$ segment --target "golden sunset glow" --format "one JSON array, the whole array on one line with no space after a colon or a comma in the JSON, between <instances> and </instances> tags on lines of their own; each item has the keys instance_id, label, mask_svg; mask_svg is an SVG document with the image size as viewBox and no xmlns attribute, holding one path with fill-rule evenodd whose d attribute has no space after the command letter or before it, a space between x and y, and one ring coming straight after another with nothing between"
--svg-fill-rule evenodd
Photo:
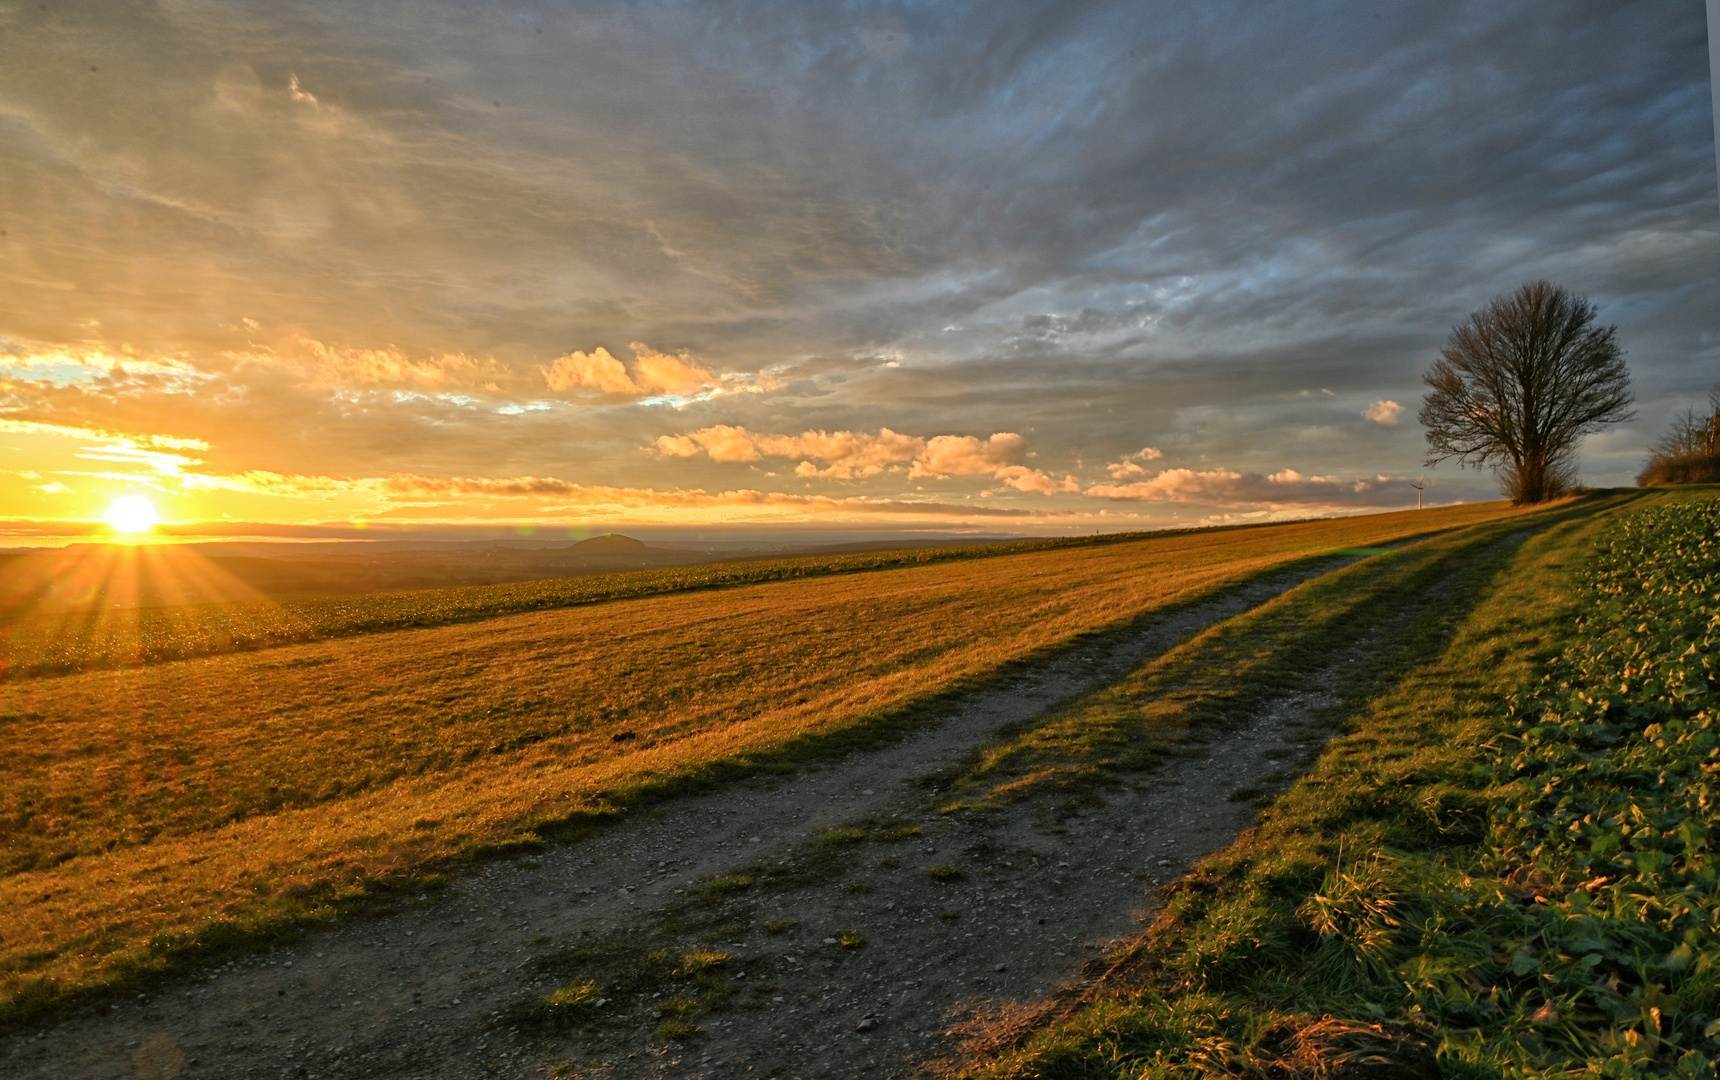
<instances>
[{"instance_id":1,"label":"golden sunset glow","mask_svg":"<svg viewBox=\"0 0 1720 1080\"><path fill-rule=\"evenodd\" d=\"M150 500L142 496L126 496L114 500L104 518L117 532L133 535L147 533L160 523L159 515Z\"/></svg>"},{"instance_id":2,"label":"golden sunset glow","mask_svg":"<svg viewBox=\"0 0 1720 1080\"><path fill-rule=\"evenodd\" d=\"M1582 447L1583 483L1630 484L1656 431L1720 371L1720 248L1702 11L1688 5L1628 17L1639 52L1615 48L1615 27L1577 7L1555 33L1488 31L1480 48L1456 8L1277 49L1306 28L1289 10L1211 21L1171 4L1047 5L1043 24L1010 4L931 5L884 36L846 5L792 4L738 23L701 6L510 5L330 5L318 19L215 0L194 4L0 7L0 151L9 194L0 209L0 548L61 544L96 535L177 541L502 539L531 528L568 537L615 531L656 540L1056 535L1278 520L1415 508L1425 452L1417 414L1422 372L1453 322L1487 295L1549 273L1592 299L1625 344L1639 382L1637 419ZM1429 507L1494 498L1492 477L1447 466L1427 475L1419 498ZM1580 99L1593 120L1538 124L1534 104ZM159 524L108 505L147 494Z\"/></svg>"}]
</instances>

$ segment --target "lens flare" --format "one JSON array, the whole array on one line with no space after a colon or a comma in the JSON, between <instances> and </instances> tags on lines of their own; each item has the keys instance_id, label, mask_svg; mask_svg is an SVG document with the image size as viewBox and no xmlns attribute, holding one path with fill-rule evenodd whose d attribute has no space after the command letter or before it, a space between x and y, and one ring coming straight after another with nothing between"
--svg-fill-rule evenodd
<instances>
[{"instance_id":1,"label":"lens flare","mask_svg":"<svg viewBox=\"0 0 1720 1080\"><path fill-rule=\"evenodd\" d=\"M143 496L126 496L113 500L105 519L114 529L122 533L135 534L146 532L159 523L159 517L151 502Z\"/></svg>"}]
</instances>

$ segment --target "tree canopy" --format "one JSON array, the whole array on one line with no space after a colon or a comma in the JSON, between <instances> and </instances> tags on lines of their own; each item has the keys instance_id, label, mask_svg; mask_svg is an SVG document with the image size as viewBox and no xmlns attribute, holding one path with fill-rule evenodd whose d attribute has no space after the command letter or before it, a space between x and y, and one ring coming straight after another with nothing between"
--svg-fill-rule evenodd
<instances>
[{"instance_id":1,"label":"tree canopy","mask_svg":"<svg viewBox=\"0 0 1720 1080\"><path fill-rule=\"evenodd\" d=\"M1430 447L1428 466L1455 457L1460 464L1498 469L1505 493L1517 503L1538 503L1566 492L1575 481L1575 451L1583 435L1630 417L1629 373L1616 340L1616 328L1594 326L1596 309L1587 299L1546 281L1535 281L1497 297L1455 329L1423 381L1430 387L1419 415Z\"/></svg>"}]
</instances>

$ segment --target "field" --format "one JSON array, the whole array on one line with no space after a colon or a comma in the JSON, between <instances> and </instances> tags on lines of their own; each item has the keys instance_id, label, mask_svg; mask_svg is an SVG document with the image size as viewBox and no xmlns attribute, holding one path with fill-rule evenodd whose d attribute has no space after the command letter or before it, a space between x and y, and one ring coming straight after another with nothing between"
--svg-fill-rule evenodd
<instances>
[{"instance_id":1,"label":"field","mask_svg":"<svg viewBox=\"0 0 1720 1080\"><path fill-rule=\"evenodd\" d=\"M318 920L387 903L408 886L430 886L462 860L585 830L642 801L864 745L932 717L950 692L1009 671L1013 664L1289 566L1428 533L1538 516L1496 505L1062 545L837 557L279 606L162 609L128 629L116 616L19 625L15 669L145 664L0 683L5 878L0 879L0 1012L11 1021L103 988L121 987L212 949L246 945ZM340 638L261 649L285 636L313 633ZM265 628L249 638L231 629L243 618ZM166 644L126 652L131 634ZM255 651L173 660L175 652Z\"/></svg>"},{"instance_id":2,"label":"field","mask_svg":"<svg viewBox=\"0 0 1720 1080\"><path fill-rule=\"evenodd\" d=\"M23 556L45 565L0 567L18 572L16 595L0 596L0 612L10 612L0 632L0 679L132 666L400 629L429 627L643 596L917 565L1114 541L1107 539L1033 541L965 548L822 555L591 574L588 558L579 577L557 576L543 557L522 564L541 579L375 593L364 585L397 576L400 559L417 559L419 552L393 556L385 573L363 566L253 559L248 562L286 568L276 581L253 569L242 580L233 572L232 561L120 546L55 561ZM239 595L245 600L170 605L159 600L177 594ZM268 594L271 584L307 589L322 586L318 595ZM692 562L693 555L652 550L653 556ZM88 600L119 599L122 606L104 606Z\"/></svg>"},{"instance_id":3,"label":"field","mask_svg":"<svg viewBox=\"0 0 1720 1080\"><path fill-rule=\"evenodd\" d=\"M88 615L102 608L150 608L306 599L315 596L366 594L485 585L674 567L722 560L715 552L653 547L637 540L613 534L577 541L426 542L424 548L399 541L279 543L258 542L170 543L83 543L31 551L0 552L0 620L16 625L23 613Z\"/></svg>"},{"instance_id":4,"label":"field","mask_svg":"<svg viewBox=\"0 0 1720 1080\"><path fill-rule=\"evenodd\" d=\"M1701 489L1611 505L1541 532L1471 583L1479 601L1449 620L1427 619L1399 674L1368 693L1353 685L1342 713L1351 728L1250 832L1166 891L1167 907L1147 933L1110 957L1105 990L1032 1032L993 1039L957 1070L969 1077L1318 1075L1361 1059L1402 1075L1462 1077L1711 1076L1720 1048L1720 967L1714 961L1717 871L1711 854L1720 759L1714 656L1720 613L1720 501ZM1149 723L1134 699L1179 690L1218 713L1230 689L1168 664L1087 699L993 749L965 780L966 799L981 808L1027 776L1079 791L1173 743L1178 731ZM1238 621L1197 644L1208 663L1260 664L1263 676L1284 670L1268 640ZM1302 616L1309 637L1331 641L1331 628Z\"/></svg>"}]
</instances>

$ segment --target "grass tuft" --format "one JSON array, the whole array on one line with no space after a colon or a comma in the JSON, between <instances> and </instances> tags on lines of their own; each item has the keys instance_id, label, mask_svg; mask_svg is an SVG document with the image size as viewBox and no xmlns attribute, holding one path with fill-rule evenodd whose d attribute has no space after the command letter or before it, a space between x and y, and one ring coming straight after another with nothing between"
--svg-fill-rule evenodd
<instances>
[{"instance_id":1,"label":"grass tuft","mask_svg":"<svg viewBox=\"0 0 1720 1080\"><path fill-rule=\"evenodd\" d=\"M595 980L585 979L563 986L542 999L544 1008L551 1015L564 1016L575 1014L583 1015L586 1010L595 1008L602 995Z\"/></svg>"},{"instance_id":2,"label":"grass tuft","mask_svg":"<svg viewBox=\"0 0 1720 1080\"><path fill-rule=\"evenodd\" d=\"M754 879L746 874L737 873L712 877L695 886L694 890L707 896L718 897L740 892L749 888L754 884Z\"/></svg>"}]
</instances>

